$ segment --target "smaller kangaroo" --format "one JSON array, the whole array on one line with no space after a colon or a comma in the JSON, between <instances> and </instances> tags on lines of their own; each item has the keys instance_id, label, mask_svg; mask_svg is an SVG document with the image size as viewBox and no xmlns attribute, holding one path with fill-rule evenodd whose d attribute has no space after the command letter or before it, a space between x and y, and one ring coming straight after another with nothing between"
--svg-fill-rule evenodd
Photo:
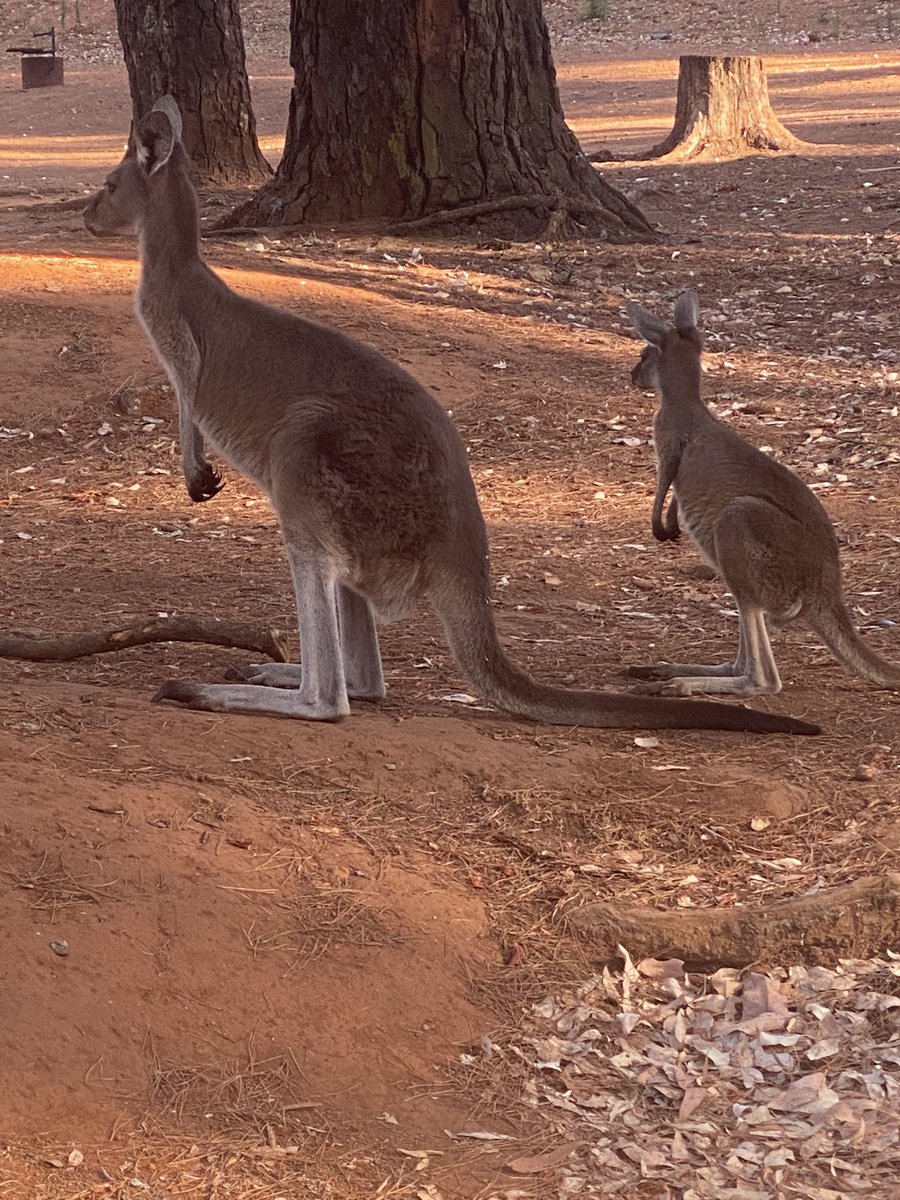
<instances>
[{"instance_id":1,"label":"smaller kangaroo","mask_svg":"<svg viewBox=\"0 0 900 1200\"><path fill-rule=\"evenodd\" d=\"M642 691L682 696L716 693L747 695L778 692L782 687L765 624L766 613L780 625L801 618L847 670L883 688L900 688L900 665L892 664L867 647L854 628L844 604L837 542L832 522L814 494L792 471L764 454L711 414L701 396L701 357L703 342L697 327L699 308L696 292L686 290L675 302L673 327L634 303L626 304L627 317L648 344L630 375L635 386L656 391L661 401L653 425L659 479L652 512L652 532L659 542L679 538L679 518L706 560L724 580L738 607L740 628L736 661L718 665L667 663L629 669L630 676L658 682L643 685ZM663 509L670 487L675 494L663 519Z\"/></svg>"},{"instance_id":2,"label":"smaller kangaroo","mask_svg":"<svg viewBox=\"0 0 900 1200\"><path fill-rule=\"evenodd\" d=\"M132 130L125 156L84 211L86 229L99 236L138 230L142 271L137 294L137 313L178 394L183 469L190 497L199 502L211 499L223 484L205 452L211 446L265 491L280 522L294 582L303 664L260 664L235 671L236 682L206 684L177 679L163 684L155 697L204 711L260 713L317 721L336 721L349 714L349 698L377 700L386 692L375 620L398 618L425 597L442 621L451 650L468 679L489 702L515 715L555 724L621 728L700 728L815 734L819 727L785 716L730 706L565 689L537 683L510 661L499 642L490 605L487 536L464 446L444 409L415 379L377 352L333 329L236 294L201 260L198 205L181 139L181 116L172 97L164 97Z\"/></svg>"}]
</instances>

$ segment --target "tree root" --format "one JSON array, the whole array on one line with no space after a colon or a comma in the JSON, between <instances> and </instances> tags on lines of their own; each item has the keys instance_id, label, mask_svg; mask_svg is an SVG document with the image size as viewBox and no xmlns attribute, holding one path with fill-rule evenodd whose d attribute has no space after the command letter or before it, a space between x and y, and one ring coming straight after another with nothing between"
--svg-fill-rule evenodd
<instances>
[{"instance_id":1,"label":"tree root","mask_svg":"<svg viewBox=\"0 0 900 1200\"><path fill-rule=\"evenodd\" d=\"M881 876L868 876L844 885L765 906L738 908L659 910L644 906L622 907L607 903L592 903L563 915L562 920L569 932L590 945L600 960L607 961L622 957L616 947L624 946L635 959L647 957L683 959L688 970L708 972L723 967L795 963L833 965L839 958L869 958L900 945L900 873L894 872Z\"/></svg>"},{"instance_id":2,"label":"tree root","mask_svg":"<svg viewBox=\"0 0 900 1200\"><path fill-rule=\"evenodd\" d=\"M392 223L385 232L392 235L402 235L433 227L504 212L527 210L547 212L557 225L563 216L579 221L598 222L607 228L611 241L626 233L625 223L618 215L600 203L589 199L572 199L559 194L526 194L504 197L437 211L416 219ZM635 213L646 227L644 233L652 240L657 236L638 211L630 206L632 217Z\"/></svg>"},{"instance_id":3,"label":"tree root","mask_svg":"<svg viewBox=\"0 0 900 1200\"><path fill-rule=\"evenodd\" d=\"M200 235L201 239L234 238L254 236L258 238L264 236L269 237L281 231L278 226L226 226L217 223L201 228ZM219 219L226 220L227 216Z\"/></svg>"},{"instance_id":4,"label":"tree root","mask_svg":"<svg viewBox=\"0 0 900 1200\"><path fill-rule=\"evenodd\" d=\"M64 662L91 655L107 653L156 642L196 642L250 650L267 656L278 662L289 661L288 637L286 633L260 624L237 622L220 622L214 619L198 617L168 617L136 622L110 630L48 637L19 632L0 633L0 657L39 662Z\"/></svg>"}]
</instances>

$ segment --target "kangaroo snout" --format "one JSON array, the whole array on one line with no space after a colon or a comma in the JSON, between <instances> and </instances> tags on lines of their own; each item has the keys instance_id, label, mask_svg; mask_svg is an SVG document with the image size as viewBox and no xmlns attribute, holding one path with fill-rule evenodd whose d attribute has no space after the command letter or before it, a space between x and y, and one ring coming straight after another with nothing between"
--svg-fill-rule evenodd
<instances>
[{"instance_id":1,"label":"kangaroo snout","mask_svg":"<svg viewBox=\"0 0 900 1200\"><path fill-rule=\"evenodd\" d=\"M654 347L646 346L638 361L632 369L630 375L632 386L644 390L655 390L656 384L658 361L658 352Z\"/></svg>"},{"instance_id":2,"label":"kangaroo snout","mask_svg":"<svg viewBox=\"0 0 900 1200\"><path fill-rule=\"evenodd\" d=\"M88 203L86 207L83 211L83 221L86 229L94 236L101 236L103 232L97 222L97 208L99 199L99 195L95 194Z\"/></svg>"}]
</instances>

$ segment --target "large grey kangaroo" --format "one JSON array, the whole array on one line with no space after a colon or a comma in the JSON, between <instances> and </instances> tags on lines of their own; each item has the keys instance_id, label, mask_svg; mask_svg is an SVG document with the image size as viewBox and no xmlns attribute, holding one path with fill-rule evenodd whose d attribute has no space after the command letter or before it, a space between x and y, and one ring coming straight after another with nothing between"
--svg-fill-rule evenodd
<instances>
[{"instance_id":1,"label":"large grey kangaroo","mask_svg":"<svg viewBox=\"0 0 900 1200\"><path fill-rule=\"evenodd\" d=\"M487 536L463 445L445 411L411 376L376 352L337 331L235 294L200 260L197 200L180 137L181 123L176 103L167 96L133 129L124 158L85 210L85 226L96 235L139 232L141 265L136 312L177 393L183 468L192 500L208 500L223 486L204 449L212 447L265 490L281 524L296 595L303 665L259 664L229 675L244 682L215 684L168 680L153 697L208 711L276 714L321 721L339 720L349 712L348 698L374 700L385 692L374 618L398 618L424 595L439 615L455 658L474 687L491 703L508 712L548 723L629 728L706 728L811 734L819 727L787 717L724 705L671 701L541 686L510 662L498 642L490 604Z\"/></svg>"},{"instance_id":2,"label":"large grey kangaroo","mask_svg":"<svg viewBox=\"0 0 900 1200\"><path fill-rule=\"evenodd\" d=\"M892 664L867 647L853 626L844 603L837 541L830 518L814 494L794 473L759 450L714 417L701 397L701 336L697 328L699 308L696 293L687 290L675 302L673 327L632 302L625 306L631 322L648 344L631 374L635 386L656 390L661 401L653 423L658 479L652 514L652 533L661 542L679 537L679 518L709 564L719 573L735 600L741 623L736 661L720 665L666 664L630 668L629 675L658 682L645 685L642 690L684 696L700 693L758 694L779 692L781 684L765 625L766 613L780 624L801 618L847 670L885 688L900 688L900 665ZM675 492L664 519L663 510L670 488Z\"/></svg>"}]
</instances>

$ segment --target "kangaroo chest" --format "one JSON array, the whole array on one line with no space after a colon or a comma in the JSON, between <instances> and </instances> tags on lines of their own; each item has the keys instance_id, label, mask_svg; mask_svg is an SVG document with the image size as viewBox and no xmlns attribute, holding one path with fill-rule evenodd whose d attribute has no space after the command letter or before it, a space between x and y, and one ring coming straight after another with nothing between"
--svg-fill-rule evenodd
<instances>
[{"instance_id":1,"label":"kangaroo chest","mask_svg":"<svg viewBox=\"0 0 900 1200\"><path fill-rule=\"evenodd\" d=\"M698 462L694 439L677 426L669 428L668 413L659 412L654 425L654 439L659 473L667 476L674 466L671 488L678 505L679 523L707 560L715 567L715 527L721 499L717 494L718 472L716 464Z\"/></svg>"},{"instance_id":2,"label":"kangaroo chest","mask_svg":"<svg viewBox=\"0 0 900 1200\"><path fill-rule=\"evenodd\" d=\"M168 302L158 303L152 290L142 282L138 290L136 308L138 317L158 358L165 369L180 399L194 395L200 372L200 353L187 320Z\"/></svg>"}]
</instances>

